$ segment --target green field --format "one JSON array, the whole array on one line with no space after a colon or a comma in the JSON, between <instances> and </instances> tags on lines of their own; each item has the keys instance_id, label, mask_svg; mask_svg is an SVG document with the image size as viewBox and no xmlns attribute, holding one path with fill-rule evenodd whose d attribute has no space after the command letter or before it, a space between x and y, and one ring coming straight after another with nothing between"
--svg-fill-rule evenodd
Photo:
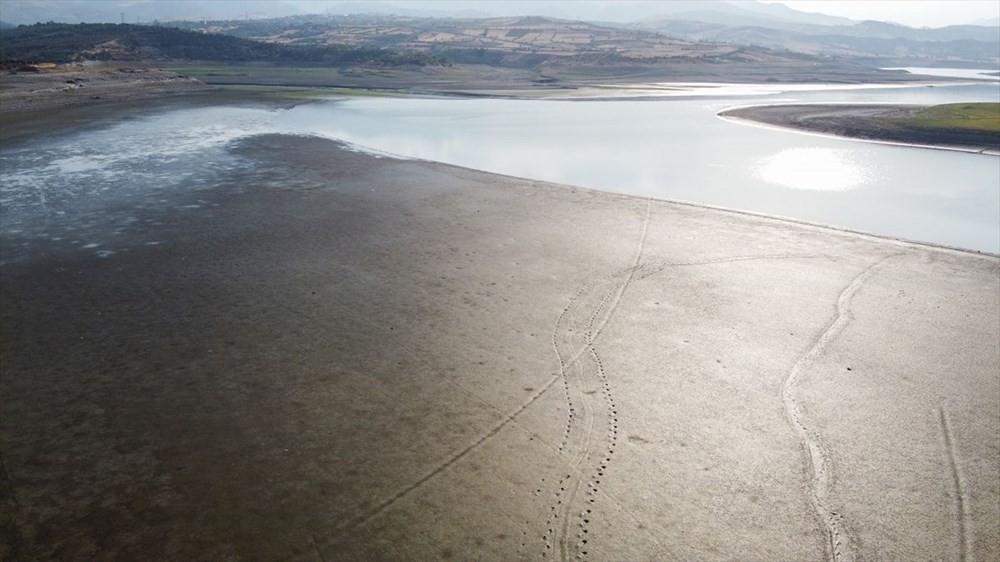
<instances>
[{"instance_id":1,"label":"green field","mask_svg":"<svg viewBox=\"0 0 1000 562\"><path fill-rule=\"evenodd\" d=\"M959 103L932 106L921 110L909 117L888 119L894 124L899 126L929 130L955 130L1000 133L1000 103Z\"/></svg>"},{"instance_id":2,"label":"green field","mask_svg":"<svg viewBox=\"0 0 1000 562\"><path fill-rule=\"evenodd\" d=\"M218 87L220 91L233 93L243 99L255 96L263 100L302 100L323 99L333 97L404 97L406 94L390 91L373 89L342 87L304 87L257 85L222 85Z\"/></svg>"},{"instance_id":3,"label":"green field","mask_svg":"<svg viewBox=\"0 0 1000 562\"><path fill-rule=\"evenodd\" d=\"M292 66L269 64L233 63L229 64L164 64L159 67L215 85L242 85L351 88L362 90L368 89L395 90L442 83L459 84L471 81L481 82L481 79L460 66L448 67L388 67L375 65L335 66Z\"/></svg>"},{"instance_id":4,"label":"green field","mask_svg":"<svg viewBox=\"0 0 1000 562\"><path fill-rule=\"evenodd\" d=\"M334 96L388 96L401 95L390 88L376 86L366 87L364 79L391 79L393 70L378 68L297 67L274 65L228 64L224 65L163 65L162 68L220 87L224 91L270 99L316 99Z\"/></svg>"},{"instance_id":5,"label":"green field","mask_svg":"<svg viewBox=\"0 0 1000 562\"><path fill-rule=\"evenodd\" d=\"M229 64L216 66L192 66L188 65L180 66L165 65L162 67L190 77L211 82L212 77L241 77L261 79L283 79L307 77L326 80L340 78L342 74L338 68L324 67L257 66L244 64Z\"/></svg>"}]
</instances>

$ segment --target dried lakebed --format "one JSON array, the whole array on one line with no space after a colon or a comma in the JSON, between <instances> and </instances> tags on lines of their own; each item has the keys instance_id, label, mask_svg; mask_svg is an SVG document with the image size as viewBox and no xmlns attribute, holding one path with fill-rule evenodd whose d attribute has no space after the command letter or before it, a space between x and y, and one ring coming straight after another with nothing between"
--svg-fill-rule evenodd
<instances>
[{"instance_id":1,"label":"dried lakebed","mask_svg":"<svg viewBox=\"0 0 1000 562\"><path fill-rule=\"evenodd\" d=\"M26 559L278 559L282 560L451 559L607 560L670 559L996 559L1000 537L998 330L1000 259L678 203L500 176L425 161L378 158L320 138L262 134L197 151L213 161L185 158L187 172L155 191L120 197L89 195L90 207L51 199L35 226L3 231L0 301L0 442L16 524L5 539Z\"/></svg>"}]
</instances>

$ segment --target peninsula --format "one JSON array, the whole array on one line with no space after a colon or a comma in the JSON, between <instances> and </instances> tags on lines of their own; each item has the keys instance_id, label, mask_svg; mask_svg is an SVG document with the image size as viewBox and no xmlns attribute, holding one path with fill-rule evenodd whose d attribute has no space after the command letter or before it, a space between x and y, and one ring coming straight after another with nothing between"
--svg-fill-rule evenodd
<instances>
[{"instance_id":1,"label":"peninsula","mask_svg":"<svg viewBox=\"0 0 1000 562\"><path fill-rule=\"evenodd\" d=\"M755 122L813 132L866 140L994 153L1000 153L1000 103L959 103L930 106L869 104L865 105L844 105L828 104L751 106L727 110L720 113L721 117Z\"/></svg>"}]
</instances>

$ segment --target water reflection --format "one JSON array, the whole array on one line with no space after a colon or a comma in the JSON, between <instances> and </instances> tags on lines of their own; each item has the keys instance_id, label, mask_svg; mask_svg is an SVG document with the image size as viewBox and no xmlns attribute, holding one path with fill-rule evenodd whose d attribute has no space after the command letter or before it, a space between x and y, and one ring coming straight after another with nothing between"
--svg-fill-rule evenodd
<instances>
[{"instance_id":1,"label":"water reflection","mask_svg":"<svg viewBox=\"0 0 1000 562\"><path fill-rule=\"evenodd\" d=\"M563 92L555 91L543 93L539 96L548 99L578 99L582 98L607 99L691 97L770 96L786 93L826 92L832 88L829 84L761 84L669 82L667 83L614 84L583 87ZM913 89L912 84L900 83L898 84L851 84L837 85L836 89L840 91Z\"/></svg>"},{"instance_id":2,"label":"water reflection","mask_svg":"<svg viewBox=\"0 0 1000 562\"><path fill-rule=\"evenodd\" d=\"M365 99L299 106L281 115L276 122L287 130L332 137L383 151L505 174L624 193L695 202L788 217L869 232L996 252L1000 251L1000 172L995 157L876 144L729 123L714 116L719 109L742 104L741 100L608 101L594 102L434 99ZM993 99L996 88L986 84L973 87L916 89L932 103L964 99ZM875 90L864 90L838 101L867 102ZM895 99L909 99L914 90L897 89ZM801 101L824 101L804 96Z\"/></svg>"},{"instance_id":3,"label":"water reflection","mask_svg":"<svg viewBox=\"0 0 1000 562\"><path fill-rule=\"evenodd\" d=\"M787 149L769 157L760 160L756 172L760 178L771 184L793 189L827 191L846 191L858 188L870 183L872 174L852 158L852 153L847 150L813 147Z\"/></svg>"}]
</instances>

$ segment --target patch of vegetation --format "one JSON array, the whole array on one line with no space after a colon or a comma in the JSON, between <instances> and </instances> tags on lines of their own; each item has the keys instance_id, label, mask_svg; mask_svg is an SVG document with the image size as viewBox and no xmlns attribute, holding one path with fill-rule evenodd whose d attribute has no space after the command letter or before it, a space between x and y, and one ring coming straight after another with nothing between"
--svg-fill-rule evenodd
<instances>
[{"instance_id":1,"label":"patch of vegetation","mask_svg":"<svg viewBox=\"0 0 1000 562\"><path fill-rule=\"evenodd\" d=\"M340 65L369 64L390 66L405 65L434 65L447 63L443 58L411 50L403 51L372 47L353 47L341 45L315 45L307 46L266 43L226 35L188 31L179 28L125 24L58 24L51 22L5 30L0 34L0 60L68 62L84 60L169 60L173 59L237 62L306 63L321 65Z\"/></svg>"},{"instance_id":2,"label":"patch of vegetation","mask_svg":"<svg viewBox=\"0 0 1000 562\"><path fill-rule=\"evenodd\" d=\"M246 77L252 79L293 79L301 77L308 77L323 80L342 78L342 74L339 69L328 67L316 67L276 66L256 66L248 64L234 64L223 66L196 66L188 64L178 65L167 64L162 66L183 75L212 82L212 78L227 77Z\"/></svg>"},{"instance_id":3,"label":"patch of vegetation","mask_svg":"<svg viewBox=\"0 0 1000 562\"><path fill-rule=\"evenodd\" d=\"M917 128L927 130L942 130L987 132L1000 134L1000 103L957 103L931 106L923 109L908 117L885 119L892 125L909 128Z\"/></svg>"},{"instance_id":4,"label":"patch of vegetation","mask_svg":"<svg viewBox=\"0 0 1000 562\"><path fill-rule=\"evenodd\" d=\"M333 97L405 97L405 94L384 90L357 88L329 87L295 87L248 85L227 85L221 87L219 91L223 94L227 92L239 94L240 99L244 99L249 95L256 95L262 99L291 100L308 100L327 99Z\"/></svg>"},{"instance_id":5,"label":"patch of vegetation","mask_svg":"<svg viewBox=\"0 0 1000 562\"><path fill-rule=\"evenodd\" d=\"M442 58L454 64L468 64L520 69L536 69L553 60L565 60L569 57L561 57L529 51L515 51L487 48L451 48L434 46L428 52L432 55ZM573 55L572 62L581 63L614 64L628 59L613 53L588 54Z\"/></svg>"}]
</instances>

